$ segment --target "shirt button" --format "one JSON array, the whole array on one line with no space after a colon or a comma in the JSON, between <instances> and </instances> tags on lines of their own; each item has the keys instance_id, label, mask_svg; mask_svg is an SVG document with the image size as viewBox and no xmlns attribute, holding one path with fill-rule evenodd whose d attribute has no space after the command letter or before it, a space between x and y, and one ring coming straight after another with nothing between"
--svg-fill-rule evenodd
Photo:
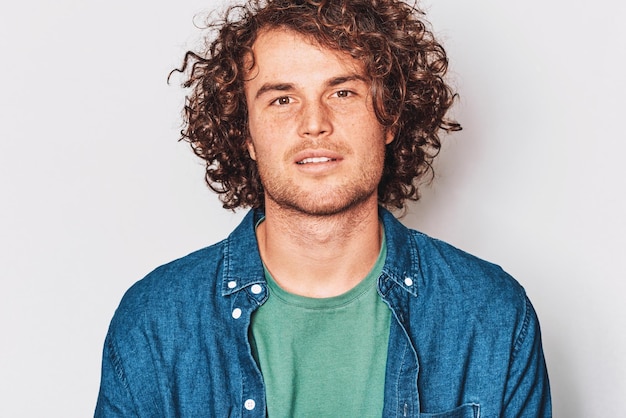
<instances>
[{"instance_id":1,"label":"shirt button","mask_svg":"<svg viewBox=\"0 0 626 418\"><path fill-rule=\"evenodd\" d=\"M232 316L234 319L238 319L240 318L242 314L242 310L239 308L235 308L232 312Z\"/></svg>"},{"instance_id":2,"label":"shirt button","mask_svg":"<svg viewBox=\"0 0 626 418\"><path fill-rule=\"evenodd\" d=\"M232 289L236 287L237 285L236 281L229 281L227 285L229 289Z\"/></svg>"},{"instance_id":3,"label":"shirt button","mask_svg":"<svg viewBox=\"0 0 626 418\"><path fill-rule=\"evenodd\" d=\"M404 281L405 285L408 286L412 286L413 284L413 280L411 278L407 277L406 277Z\"/></svg>"},{"instance_id":4,"label":"shirt button","mask_svg":"<svg viewBox=\"0 0 626 418\"><path fill-rule=\"evenodd\" d=\"M260 294L263 290L262 286L258 284L254 284L251 288L251 292L256 295Z\"/></svg>"},{"instance_id":5,"label":"shirt button","mask_svg":"<svg viewBox=\"0 0 626 418\"><path fill-rule=\"evenodd\" d=\"M254 400L253 399L249 399L244 402L244 406L246 410L250 411L254 409L256 405Z\"/></svg>"}]
</instances>

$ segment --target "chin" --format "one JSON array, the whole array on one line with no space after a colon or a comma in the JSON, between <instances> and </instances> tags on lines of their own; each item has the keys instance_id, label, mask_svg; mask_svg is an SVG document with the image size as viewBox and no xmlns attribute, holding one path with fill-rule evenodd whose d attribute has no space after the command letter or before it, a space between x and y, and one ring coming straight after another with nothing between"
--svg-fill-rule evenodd
<instances>
[{"instance_id":1,"label":"chin","mask_svg":"<svg viewBox=\"0 0 626 418\"><path fill-rule=\"evenodd\" d=\"M333 195L331 199L326 196L321 196L309 195L304 198L291 199L280 201L274 201L275 204L282 209L296 212L310 216L332 216L344 214L367 206L373 201L373 207L377 205L377 195L375 191L374 193L363 193L350 196Z\"/></svg>"}]
</instances>

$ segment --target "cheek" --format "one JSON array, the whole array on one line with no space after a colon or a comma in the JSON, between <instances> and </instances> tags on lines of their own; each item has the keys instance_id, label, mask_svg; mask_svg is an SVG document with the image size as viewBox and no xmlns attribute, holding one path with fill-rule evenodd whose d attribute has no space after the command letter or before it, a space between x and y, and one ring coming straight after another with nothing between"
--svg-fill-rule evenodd
<instances>
[{"instance_id":1,"label":"cheek","mask_svg":"<svg viewBox=\"0 0 626 418\"><path fill-rule=\"evenodd\" d=\"M258 160L259 155L263 155L264 145L267 141L266 137L267 133L265 122L261 120L253 114L251 112L250 116L248 129L249 133L249 138L247 142L248 150L250 155L253 160Z\"/></svg>"},{"instance_id":2,"label":"cheek","mask_svg":"<svg viewBox=\"0 0 626 418\"><path fill-rule=\"evenodd\" d=\"M385 130L381 130L379 134L373 139L370 145L370 157L373 161L373 163L380 166L384 165L385 155L387 146L393 139L393 135L389 136Z\"/></svg>"},{"instance_id":3,"label":"cheek","mask_svg":"<svg viewBox=\"0 0 626 418\"><path fill-rule=\"evenodd\" d=\"M271 140L273 135L280 129L280 125L270 118L251 112L248 121L248 129L251 138L254 138L254 144L258 149L261 142L265 142Z\"/></svg>"},{"instance_id":4,"label":"cheek","mask_svg":"<svg viewBox=\"0 0 626 418\"><path fill-rule=\"evenodd\" d=\"M257 161L261 159L266 160L279 158L285 152L288 145L288 140L291 136L285 123L277 123L276 121L266 118L258 118L254 119L250 118L249 125L249 132L250 138L248 141L248 149L252 157Z\"/></svg>"},{"instance_id":5,"label":"cheek","mask_svg":"<svg viewBox=\"0 0 626 418\"><path fill-rule=\"evenodd\" d=\"M258 133L254 136L251 131L251 138L247 144L250 157L260 165L269 165L273 167L282 154L282 151L274 139L276 137L268 137Z\"/></svg>"}]
</instances>

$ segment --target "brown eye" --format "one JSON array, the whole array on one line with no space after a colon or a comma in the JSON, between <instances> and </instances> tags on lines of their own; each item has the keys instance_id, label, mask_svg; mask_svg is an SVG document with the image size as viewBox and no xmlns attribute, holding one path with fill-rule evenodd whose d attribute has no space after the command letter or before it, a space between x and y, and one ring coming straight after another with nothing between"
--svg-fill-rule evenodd
<instances>
[{"instance_id":1,"label":"brown eye","mask_svg":"<svg viewBox=\"0 0 626 418\"><path fill-rule=\"evenodd\" d=\"M291 103L291 99L289 97L283 96L285 97L280 97L276 99L272 102L272 104L281 105L286 105L290 103Z\"/></svg>"},{"instance_id":2,"label":"brown eye","mask_svg":"<svg viewBox=\"0 0 626 418\"><path fill-rule=\"evenodd\" d=\"M348 90L339 90L334 93L334 95L335 97L340 98L349 98L355 95L356 94L354 91Z\"/></svg>"}]
</instances>

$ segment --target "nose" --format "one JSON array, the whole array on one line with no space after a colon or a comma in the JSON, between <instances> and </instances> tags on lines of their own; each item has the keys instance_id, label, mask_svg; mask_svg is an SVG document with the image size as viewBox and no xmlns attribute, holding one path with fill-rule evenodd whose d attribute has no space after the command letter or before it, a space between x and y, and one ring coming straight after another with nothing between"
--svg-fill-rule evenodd
<instances>
[{"instance_id":1,"label":"nose","mask_svg":"<svg viewBox=\"0 0 626 418\"><path fill-rule=\"evenodd\" d=\"M307 101L302 108L300 118L300 135L311 138L315 138L329 135L332 131L332 125L330 111L324 103L320 101Z\"/></svg>"}]
</instances>

